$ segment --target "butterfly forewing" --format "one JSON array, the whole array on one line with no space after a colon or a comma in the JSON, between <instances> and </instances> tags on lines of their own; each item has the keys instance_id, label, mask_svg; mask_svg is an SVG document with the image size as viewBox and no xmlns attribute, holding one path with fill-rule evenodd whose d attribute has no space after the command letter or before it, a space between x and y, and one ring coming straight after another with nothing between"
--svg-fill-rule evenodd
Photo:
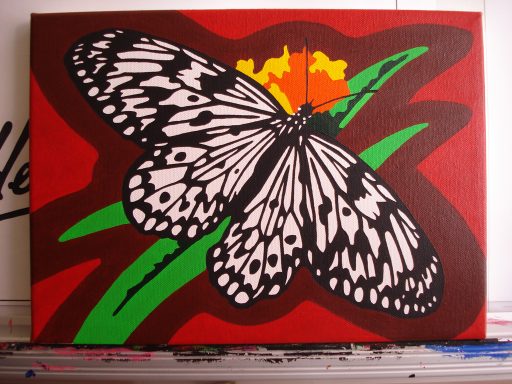
<instances>
[{"instance_id":1,"label":"butterfly forewing","mask_svg":"<svg viewBox=\"0 0 512 384\"><path fill-rule=\"evenodd\" d=\"M178 136L199 134L225 128L243 129L247 126L273 118L277 114L284 113L278 103L266 94L262 87L232 68L183 46L129 30L108 30L89 35L77 42L66 55L66 64L71 76L86 99L97 113L116 130L142 146L151 146L157 143L166 143Z\"/></svg>"},{"instance_id":2,"label":"butterfly forewing","mask_svg":"<svg viewBox=\"0 0 512 384\"><path fill-rule=\"evenodd\" d=\"M303 168L307 170L311 193L306 198L313 207L312 228L316 247L309 251L307 263L312 273L325 288L361 306L385 311L400 316L419 316L432 312L439 304L442 294L444 281L442 269L438 256L426 236L407 209L397 196L372 169L359 158L337 142L311 133L304 141Z\"/></svg>"}]
</instances>

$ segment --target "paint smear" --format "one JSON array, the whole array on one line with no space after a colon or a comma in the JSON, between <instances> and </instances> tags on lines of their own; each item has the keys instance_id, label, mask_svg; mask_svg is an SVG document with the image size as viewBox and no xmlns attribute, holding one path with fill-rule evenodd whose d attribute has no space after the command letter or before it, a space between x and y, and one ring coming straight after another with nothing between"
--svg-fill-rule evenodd
<instances>
[{"instance_id":1,"label":"paint smear","mask_svg":"<svg viewBox=\"0 0 512 384\"><path fill-rule=\"evenodd\" d=\"M490 318L487 320L487 324L497 325L504 326L512 326L512 321L504 319L496 318Z\"/></svg>"},{"instance_id":2,"label":"paint smear","mask_svg":"<svg viewBox=\"0 0 512 384\"><path fill-rule=\"evenodd\" d=\"M150 361L153 356L153 352L135 352L132 350L127 348L91 349L87 349L68 347L70 348L58 348L53 351L59 355L78 357L85 361L106 361L135 362L139 362Z\"/></svg>"},{"instance_id":3,"label":"paint smear","mask_svg":"<svg viewBox=\"0 0 512 384\"><path fill-rule=\"evenodd\" d=\"M34 370L31 369L29 370L25 373L25 378L29 378L34 377L36 376L36 372L35 374Z\"/></svg>"},{"instance_id":4,"label":"paint smear","mask_svg":"<svg viewBox=\"0 0 512 384\"><path fill-rule=\"evenodd\" d=\"M512 357L512 342L499 342L497 343L469 344L451 345L425 345L425 348L464 359L483 358L488 358L504 360Z\"/></svg>"},{"instance_id":5,"label":"paint smear","mask_svg":"<svg viewBox=\"0 0 512 384\"><path fill-rule=\"evenodd\" d=\"M75 367L71 366L61 366L49 365L38 361L31 366L34 368L40 368L46 371L53 372L59 372L72 371L76 369ZM35 377L35 372L34 375Z\"/></svg>"}]
</instances>

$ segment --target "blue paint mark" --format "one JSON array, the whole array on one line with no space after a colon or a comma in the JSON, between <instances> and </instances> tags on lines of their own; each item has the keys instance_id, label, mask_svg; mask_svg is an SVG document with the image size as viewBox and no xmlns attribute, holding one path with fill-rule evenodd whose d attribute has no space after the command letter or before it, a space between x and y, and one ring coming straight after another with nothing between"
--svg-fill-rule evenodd
<instances>
[{"instance_id":1,"label":"blue paint mark","mask_svg":"<svg viewBox=\"0 0 512 384\"><path fill-rule=\"evenodd\" d=\"M25 378L29 378L34 377L36 376L36 372L35 374L34 370L31 369L29 370L25 373Z\"/></svg>"},{"instance_id":2,"label":"blue paint mark","mask_svg":"<svg viewBox=\"0 0 512 384\"><path fill-rule=\"evenodd\" d=\"M508 358L512 357L512 342L498 342L496 343L466 344L455 345L451 344L445 344L425 345L425 348L444 353L455 355L466 359L487 357L504 360Z\"/></svg>"}]
</instances>

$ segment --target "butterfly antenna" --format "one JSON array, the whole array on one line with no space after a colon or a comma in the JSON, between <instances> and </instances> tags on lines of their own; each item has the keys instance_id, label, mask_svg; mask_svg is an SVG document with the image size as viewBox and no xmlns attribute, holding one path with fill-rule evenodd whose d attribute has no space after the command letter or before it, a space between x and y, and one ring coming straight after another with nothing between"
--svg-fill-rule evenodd
<instances>
[{"instance_id":1,"label":"butterfly antenna","mask_svg":"<svg viewBox=\"0 0 512 384\"><path fill-rule=\"evenodd\" d=\"M307 38L305 38L305 56L306 54L305 63L305 104L309 103L308 102L308 78L309 66L308 61L309 51Z\"/></svg>"},{"instance_id":2,"label":"butterfly antenna","mask_svg":"<svg viewBox=\"0 0 512 384\"><path fill-rule=\"evenodd\" d=\"M367 90L363 91L351 94L340 96L329 100L320 104L313 106L312 105L313 110L324 105L328 104L333 102L344 98L358 96L370 93L375 93L378 91L376 90Z\"/></svg>"}]
</instances>

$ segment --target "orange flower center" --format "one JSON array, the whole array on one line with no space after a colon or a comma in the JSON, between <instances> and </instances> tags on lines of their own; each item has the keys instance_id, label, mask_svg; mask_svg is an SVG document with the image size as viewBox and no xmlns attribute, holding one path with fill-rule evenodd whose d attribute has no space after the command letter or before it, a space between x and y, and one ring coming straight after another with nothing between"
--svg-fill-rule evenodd
<instances>
[{"instance_id":1,"label":"orange flower center","mask_svg":"<svg viewBox=\"0 0 512 384\"><path fill-rule=\"evenodd\" d=\"M342 60L331 61L323 52L317 51L312 54L306 52L305 48L302 52L289 54L287 46L285 46L281 57L267 59L260 71L254 72L254 59L238 60L237 69L257 81L270 91L287 112L291 114L297 111L299 107L307 101L317 105L329 100L349 94L348 82L344 80L344 71L347 66L346 62ZM315 109L319 112L329 110L338 101L334 101ZM307 81L306 80L306 65L308 66Z\"/></svg>"}]
</instances>

